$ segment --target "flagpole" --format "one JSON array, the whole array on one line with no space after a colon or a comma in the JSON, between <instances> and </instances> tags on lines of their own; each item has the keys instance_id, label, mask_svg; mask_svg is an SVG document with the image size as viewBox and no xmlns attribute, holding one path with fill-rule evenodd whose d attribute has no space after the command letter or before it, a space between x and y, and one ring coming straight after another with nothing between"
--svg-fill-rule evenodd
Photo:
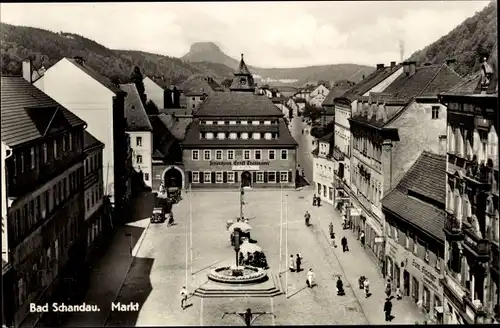
<instances>
[{"instance_id":1,"label":"flagpole","mask_svg":"<svg viewBox=\"0 0 500 328\"><path fill-rule=\"evenodd\" d=\"M192 223L192 193L191 184L190 182L189 189L189 218L190 220L189 224L190 230L190 255L191 271L191 275L193 275L193 242Z\"/></svg>"},{"instance_id":2,"label":"flagpole","mask_svg":"<svg viewBox=\"0 0 500 328\"><path fill-rule=\"evenodd\" d=\"M286 257L287 259L286 260L288 261L288 194L286 194L285 197L285 239ZM288 298L288 271L290 270L286 270L286 298Z\"/></svg>"},{"instance_id":3,"label":"flagpole","mask_svg":"<svg viewBox=\"0 0 500 328\"><path fill-rule=\"evenodd\" d=\"M281 192L280 211L280 226L279 245L279 273L281 276L282 270L282 247L283 223L283 193L282 184L281 186Z\"/></svg>"},{"instance_id":4,"label":"flagpole","mask_svg":"<svg viewBox=\"0 0 500 328\"><path fill-rule=\"evenodd\" d=\"M189 263L188 254L188 240L189 236L188 225L188 219L186 216L185 221L185 276L186 288L188 291L188 267Z\"/></svg>"}]
</instances>

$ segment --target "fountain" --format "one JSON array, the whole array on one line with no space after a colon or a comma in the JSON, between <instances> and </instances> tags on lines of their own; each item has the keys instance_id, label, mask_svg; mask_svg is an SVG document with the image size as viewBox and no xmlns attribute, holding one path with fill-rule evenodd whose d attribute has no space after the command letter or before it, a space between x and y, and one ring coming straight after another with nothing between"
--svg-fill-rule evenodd
<instances>
[{"instance_id":1,"label":"fountain","mask_svg":"<svg viewBox=\"0 0 500 328\"><path fill-rule=\"evenodd\" d=\"M212 269L208 274L208 278L213 281L219 282L220 283L233 284L256 283L261 282L267 279L267 273L263 269L249 266L222 266Z\"/></svg>"}]
</instances>

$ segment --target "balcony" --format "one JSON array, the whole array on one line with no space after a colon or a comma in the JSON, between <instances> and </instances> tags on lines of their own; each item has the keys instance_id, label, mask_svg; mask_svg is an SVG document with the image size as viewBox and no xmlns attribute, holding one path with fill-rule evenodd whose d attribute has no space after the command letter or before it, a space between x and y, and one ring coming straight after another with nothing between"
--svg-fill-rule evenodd
<instances>
[{"instance_id":1,"label":"balcony","mask_svg":"<svg viewBox=\"0 0 500 328\"><path fill-rule=\"evenodd\" d=\"M444 231L448 238L452 240L462 240L463 238L463 234L460 221L455 217L453 213L446 211L447 215L445 219L445 224Z\"/></svg>"},{"instance_id":2,"label":"balcony","mask_svg":"<svg viewBox=\"0 0 500 328\"><path fill-rule=\"evenodd\" d=\"M480 262L488 262L490 258L490 244L488 240L483 239L479 239L471 234L466 232L463 245L465 250L469 252L474 258Z\"/></svg>"}]
</instances>

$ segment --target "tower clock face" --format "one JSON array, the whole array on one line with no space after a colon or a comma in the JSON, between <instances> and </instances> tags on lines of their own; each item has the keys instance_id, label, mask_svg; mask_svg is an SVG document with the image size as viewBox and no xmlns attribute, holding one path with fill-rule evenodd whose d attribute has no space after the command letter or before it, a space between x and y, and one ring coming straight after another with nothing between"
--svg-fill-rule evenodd
<instances>
[{"instance_id":1,"label":"tower clock face","mask_svg":"<svg viewBox=\"0 0 500 328\"><path fill-rule=\"evenodd\" d=\"M241 80L240 78L240 85L245 85L246 83L246 79L242 78Z\"/></svg>"}]
</instances>

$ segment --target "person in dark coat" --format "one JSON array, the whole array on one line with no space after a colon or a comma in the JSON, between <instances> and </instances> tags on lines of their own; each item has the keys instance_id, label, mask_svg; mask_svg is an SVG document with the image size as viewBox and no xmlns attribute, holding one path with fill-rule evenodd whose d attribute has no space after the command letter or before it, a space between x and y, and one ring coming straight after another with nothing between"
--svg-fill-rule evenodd
<instances>
[{"instance_id":1,"label":"person in dark coat","mask_svg":"<svg viewBox=\"0 0 500 328\"><path fill-rule=\"evenodd\" d=\"M319 195L317 198L317 206L320 207L321 205L321 199Z\"/></svg>"},{"instance_id":2,"label":"person in dark coat","mask_svg":"<svg viewBox=\"0 0 500 328\"><path fill-rule=\"evenodd\" d=\"M296 271L298 274L301 270L301 260L302 260L299 254L297 254L296 257Z\"/></svg>"},{"instance_id":3,"label":"person in dark coat","mask_svg":"<svg viewBox=\"0 0 500 328\"><path fill-rule=\"evenodd\" d=\"M317 202L317 197L315 193L313 196L313 206L316 206Z\"/></svg>"},{"instance_id":4,"label":"person in dark coat","mask_svg":"<svg viewBox=\"0 0 500 328\"><path fill-rule=\"evenodd\" d=\"M343 252L349 251L348 246L347 238L344 235L341 240L341 244L342 246Z\"/></svg>"},{"instance_id":5,"label":"person in dark coat","mask_svg":"<svg viewBox=\"0 0 500 328\"><path fill-rule=\"evenodd\" d=\"M339 275L336 285L337 291L337 295L342 296L346 295L345 294L343 287L343 283Z\"/></svg>"},{"instance_id":6,"label":"person in dark coat","mask_svg":"<svg viewBox=\"0 0 500 328\"><path fill-rule=\"evenodd\" d=\"M392 320L391 312L392 310L392 301L391 303L390 299L386 299L386 301L384 305L385 318L385 322L386 320L388 322Z\"/></svg>"}]
</instances>

